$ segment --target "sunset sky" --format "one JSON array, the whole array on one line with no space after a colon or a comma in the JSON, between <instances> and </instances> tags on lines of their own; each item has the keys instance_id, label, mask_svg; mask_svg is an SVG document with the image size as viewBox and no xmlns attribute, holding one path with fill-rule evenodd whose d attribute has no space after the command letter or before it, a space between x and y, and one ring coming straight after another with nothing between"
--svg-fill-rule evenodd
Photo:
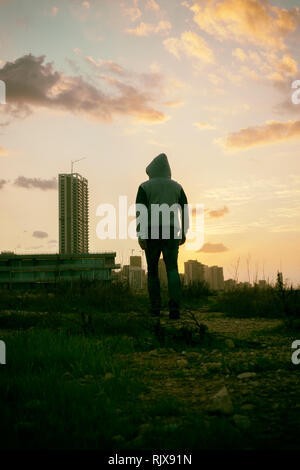
<instances>
[{"instance_id":1,"label":"sunset sky","mask_svg":"<svg viewBox=\"0 0 300 470\"><path fill-rule=\"evenodd\" d=\"M283 271L283 277L296 284L300 283L300 106L292 103L292 82L300 78L300 4L295 0L40 0L0 0L0 77L7 85L6 105L0 103L0 250L13 250L19 253L58 252L58 205L57 174L70 171L71 161L86 157L73 168L88 179L90 195L90 251L117 251L116 262L127 263L131 254L140 254L137 240L98 240L96 233L96 208L101 203L117 204L119 196L127 195L129 205L134 203L139 184L148 179L144 168L161 151L167 154L174 179L182 184L190 203L205 204L205 243L199 253L180 248L179 267L183 273L183 261L196 259L206 264L223 266L225 279L233 277L239 257L239 280L248 281L247 261L252 282L255 277L275 280L277 270Z\"/></svg>"}]
</instances>

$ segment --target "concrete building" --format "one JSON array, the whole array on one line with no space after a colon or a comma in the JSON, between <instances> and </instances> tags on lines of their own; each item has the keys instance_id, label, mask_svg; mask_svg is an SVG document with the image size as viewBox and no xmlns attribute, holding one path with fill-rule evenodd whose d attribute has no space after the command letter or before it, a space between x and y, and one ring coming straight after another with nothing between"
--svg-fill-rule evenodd
<instances>
[{"instance_id":1,"label":"concrete building","mask_svg":"<svg viewBox=\"0 0 300 470\"><path fill-rule=\"evenodd\" d=\"M134 266L129 266L129 285L132 289L133 290L137 291L138 290L143 290L145 286L145 271L142 269L138 267Z\"/></svg>"},{"instance_id":2,"label":"concrete building","mask_svg":"<svg viewBox=\"0 0 300 470\"><path fill-rule=\"evenodd\" d=\"M223 267L213 266L209 268L209 280L208 284L212 290L223 290L224 288L224 284Z\"/></svg>"},{"instance_id":3,"label":"concrete building","mask_svg":"<svg viewBox=\"0 0 300 470\"><path fill-rule=\"evenodd\" d=\"M130 256L130 266L133 266L141 268L142 266L142 257L140 256Z\"/></svg>"},{"instance_id":4,"label":"concrete building","mask_svg":"<svg viewBox=\"0 0 300 470\"><path fill-rule=\"evenodd\" d=\"M31 287L36 284L54 284L61 281L96 280L111 281L112 270L121 267L115 263L116 252L88 254L81 255L79 254L70 255L64 254L30 254L22 255L4 252L0 254L0 287L7 287L22 286Z\"/></svg>"},{"instance_id":5,"label":"concrete building","mask_svg":"<svg viewBox=\"0 0 300 470\"><path fill-rule=\"evenodd\" d=\"M70 174L59 174L59 250L60 254L85 254L89 252L88 203L88 181L80 175L75 172Z\"/></svg>"},{"instance_id":6,"label":"concrete building","mask_svg":"<svg viewBox=\"0 0 300 470\"><path fill-rule=\"evenodd\" d=\"M201 263L196 260L190 260L184 263L184 281L186 285L193 283L202 282L206 282L212 290L224 290L224 282L223 269L222 267L214 266L210 267Z\"/></svg>"},{"instance_id":7,"label":"concrete building","mask_svg":"<svg viewBox=\"0 0 300 470\"><path fill-rule=\"evenodd\" d=\"M187 284L205 281L206 279L206 266L196 260L188 260L188 261L184 263L184 274L185 284Z\"/></svg>"},{"instance_id":8,"label":"concrete building","mask_svg":"<svg viewBox=\"0 0 300 470\"><path fill-rule=\"evenodd\" d=\"M146 285L146 279L145 270L138 266L132 265L123 265L122 269L121 270L118 274L118 280L130 286L130 288L131 288L136 291L145 289ZM136 263L136 260L132 261Z\"/></svg>"},{"instance_id":9,"label":"concrete building","mask_svg":"<svg viewBox=\"0 0 300 470\"><path fill-rule=\"evenodd\" d=\"M164 258L160 258L158 264L158 271L160 283L161 287L167 287L168 283L167 278L167 274L164 260L162 259Z\"/></svg>"},{"instance_id":10,"label":"concrete building","mask_svg":"<svg viewBox=\"0 0 300 470\"><path fill-rule=\"evenodd\" d=\"M140 256L130 256L130 264L128 269L128 273L129 285L135 291L144 289L145 285L145 272L143 268L142 270L142 257Z\"/></svg>"}]
</instances>

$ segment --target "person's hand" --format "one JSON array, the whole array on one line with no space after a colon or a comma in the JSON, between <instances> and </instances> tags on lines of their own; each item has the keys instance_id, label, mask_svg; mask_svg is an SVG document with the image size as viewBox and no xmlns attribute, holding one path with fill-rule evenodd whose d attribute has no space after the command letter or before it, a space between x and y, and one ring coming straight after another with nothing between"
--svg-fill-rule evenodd
<instances>
[{"instance_id":1,"label":"person's hand","mask_svg":"<svg viewBox=\"0 0 300 470\"><path fill-rule=\"evenodd\" d=\"M183 245L185 243L186 239L185 235L183 235L181 239L179 241L179 245Z\"/></svg>"},{"instance_id":2,"label":"person's hand","mask_svg":"<svg viewBox=\"0 0 300 470\"><path fill-rule=\"evenodd\" d=\"M142 250L145 250L147 246L147 240L139 239L138 238L138 242Z\"/></svg>"}]
</instances>

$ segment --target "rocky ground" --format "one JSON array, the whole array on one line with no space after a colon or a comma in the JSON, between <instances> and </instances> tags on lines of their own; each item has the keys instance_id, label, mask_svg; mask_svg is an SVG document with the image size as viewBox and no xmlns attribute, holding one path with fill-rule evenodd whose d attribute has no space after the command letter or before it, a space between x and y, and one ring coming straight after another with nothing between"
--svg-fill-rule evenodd
<instances>
[{"instance_id":1,"label":"rocky ground","mask_svg":"<svg viewBox=\"0 0 300 470\"><path fill-rule=\"evenodd\" d=\"M291 361L291 345L298 335L285 330L281 320L249 318L238 319L228 318L224 314L194 311L185 311L180 320L170 322L166 312L163 313L158 327L163 333L164 342L167 346L143 352L138 352L122 358L125 363L135 369L146 382L149 391L138 398L158 403L166 395L173 397L195 416L202 417L204 423L208 428L216 416L225 418L244 439L246 448L299 448L300 414L300 404L298 400L300 389L300 366L293 365ZM175 332L189 338L188 347L171 347ZM172 427L179 425L182 418L168 417L163 425ZM154 423L146 423L141 426L139 439L146 430L150 430ZM197 340L202 333L202 347Z\"/></svg>"}]
</instances>

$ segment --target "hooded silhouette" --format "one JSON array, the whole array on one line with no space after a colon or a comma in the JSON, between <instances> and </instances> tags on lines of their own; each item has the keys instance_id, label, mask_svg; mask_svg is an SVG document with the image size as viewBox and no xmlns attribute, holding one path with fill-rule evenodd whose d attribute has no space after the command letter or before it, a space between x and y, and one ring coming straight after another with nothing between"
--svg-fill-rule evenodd
<instances>
[{"instance_id":1,"label":"hooded silhouette","mask_svg":"<svg viewBox=\"0 0 300 470\"><path fill-rule=\"evenodd\" d=\"M137 231L139 234L139 239L172 238L183 238L188 228L188 214L183 218L184 205L187 204L187 198L181 185L175 181L171 179L171 169L166 155L163 153L156 156L147 167L146 172L149 177L148 181L142 183L139 188L136 200L136 203L142 204L147 208L148 214L148 222L141 220L141 226L137 225ZM162 212L158 213L159 221L155 218L152 204L160 205L165 204L171 209L172 205L174 210L169 211L170 216L169 220L165 216L164 221ZM181 213L181 225L179 221L179 213Z\"/></svg>"},{"instance_id":2,"label":"hooded silhouette","mask_svg":"<svg viewBox=\"0 0 300 470\"><path fill-rule=\"evenodd\" d=\"M171 169L166 155L162 153L153 159L146 169L149 180L144 182L139 186L136 200L137 232L140 245L145 251L148 269L148 287L150 302L150 311L152 315L159 316L161 306L160 287L158 275L158 262L162 251L166 267L168 281L170 318L179 318L180 310L181 286L177 263L179 245L185 243L185 235L189 224L187 211L184 206L188 204L184 190L179 183L171 179ZM163 217L163 211L158 210L160 206L169 208L167 217ZM142 204L147 209L146 216L139 210L138 204ZM181 212L181 225L178 219Z\"/></svg>"},{"instance_id":3,"label":"hooded silhouette","mask_svg":"<svg viewBox=\"0 0 300 470\"><path fill-rule=\"evenodd\" d=\"M146 171L147 175L151 178L160 177L171 178L171 171L168 160L166 155L162 153L155 157L150 164L146 167Z\"/></svg>"}]
</instances>

